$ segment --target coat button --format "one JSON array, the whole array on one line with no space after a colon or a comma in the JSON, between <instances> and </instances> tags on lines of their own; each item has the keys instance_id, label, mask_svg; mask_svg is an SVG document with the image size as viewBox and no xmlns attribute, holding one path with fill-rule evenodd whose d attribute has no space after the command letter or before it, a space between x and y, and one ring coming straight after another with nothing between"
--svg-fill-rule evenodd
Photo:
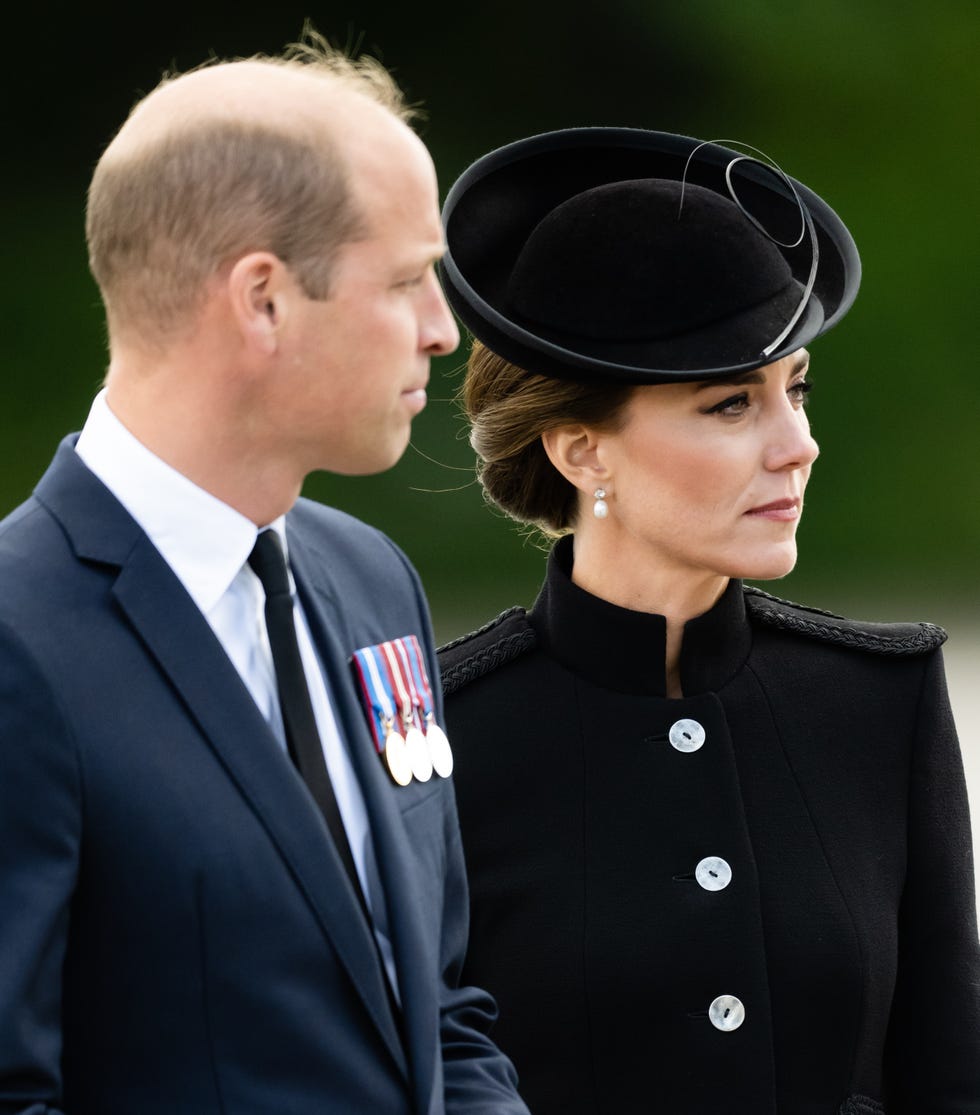
<instances>
[{"instance_id":1,"label":"coat button","mask_svg":"<svg viewBox=\"0 0 980 1115\"><path fill-rule=\"evenodd\" d=\"M711 1023L715 1028L721 1031L733 1031L741 1026L745 1018L745 1009L742 1003L737 997L730 995L723 995L716 998L711 1004L708 1012Z\"/></svg>"},{"instance_id":2,"label":"coat button","mask_svg":"<svg viewBox=\"0 0 980 1115\"><path fill-rule=\"evenodd\" d=\"M681 719L674 723L668 731L668 738L671 745L678 751L688 753L697 751L703 746L706 737L705 730L699 722L691 719Z\"/></svg>"},{"instance_id":3,"label":"coat button","mask_svg":"<svg viewBox=\"0 0 980 1115\"><path fill-rule=\"evenodd\" d=\"M695 878L699 885L707 891L719 891L725 889L732 880L732 868L722 857L706 857L699 862L695 869Z\"/></svg>"}]
</instances>

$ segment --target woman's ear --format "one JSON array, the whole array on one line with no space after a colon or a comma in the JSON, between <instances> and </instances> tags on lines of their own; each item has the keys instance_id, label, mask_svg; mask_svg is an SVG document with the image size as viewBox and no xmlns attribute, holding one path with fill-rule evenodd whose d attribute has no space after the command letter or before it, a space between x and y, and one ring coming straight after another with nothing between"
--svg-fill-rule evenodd
<instances>
[{"instance_id":1,"label":"woman's ear","mask_svg":"<svg viewBox=\"0 0 980 1115\"><path fill-rule=\"evenodd\" d=\"M609 473L602 460L601 435L593 428L583 425L561 426L542 433L542 445L552 465L574 487L591 496L595 489L609 480Z\"/></svg>"},{"instance_id":2,"label":"woman's ear","mask_svg":"<svg viewBox=\"0 0 980 1115\"><path fill-rule=\"evenodd\" d=\"M281 329L285 321L291 292L288 272L280 259L271 252L251 252L233 263L225 281L231 313L246 345L264 355L273 355L278 348Z\"/></svg>"}]
</instances>

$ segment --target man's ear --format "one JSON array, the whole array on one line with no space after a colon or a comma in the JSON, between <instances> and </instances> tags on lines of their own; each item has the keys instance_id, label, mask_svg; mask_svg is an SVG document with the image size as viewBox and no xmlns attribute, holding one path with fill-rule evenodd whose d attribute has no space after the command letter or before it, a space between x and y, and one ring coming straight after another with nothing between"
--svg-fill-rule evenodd
<instances>
[{"instance_id":1,"label":"man's ear","mask_svg":"<svg viewBox=\"0 0 980 1115\"><path fill-rule=\"evenodd\" d=\"M246 254L232 265L225 281L230 310L246 345L265 355L273 355L279 347L281 330L286 320L295 285L282 261L273 253L262 251Z\"/></svg>"},{"instance_id":2,"label":"man's ear","mask_svg":"<svg viewBox=\"0 0 980 1115\"><path fill-rule=\"evenodd\" d=\"M542 435L542 445L551 463L574 487L591 496L594 490L609 481L609 473L603 461L601 434L591 427L580 425L569 425L546 430Z\"/></svg>"}]
</instances>

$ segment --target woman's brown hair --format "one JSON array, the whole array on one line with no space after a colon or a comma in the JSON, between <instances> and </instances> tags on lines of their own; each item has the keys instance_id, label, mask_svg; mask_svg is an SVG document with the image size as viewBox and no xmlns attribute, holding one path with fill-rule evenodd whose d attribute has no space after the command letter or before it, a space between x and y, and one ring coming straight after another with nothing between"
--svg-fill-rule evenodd
<instances>
[{"instance_id":1,"label":"woman's brown hair","mask_svg":"<svg viewBox=\"0 0 980 1115\"><path fill-rule=\"evenodd\" d=\"M461 394L464 410L471 425L470 442L478 456L477 474L488 500L519 522L533 525L552 537L568 532L574 526L578 503L578 491L552 466L540 439L547 430L578 423L615 429L622 419L622 411L635 389L630 385L576 382L533 374L504 359L474 339Z\"/></svg>"}]
</instances>

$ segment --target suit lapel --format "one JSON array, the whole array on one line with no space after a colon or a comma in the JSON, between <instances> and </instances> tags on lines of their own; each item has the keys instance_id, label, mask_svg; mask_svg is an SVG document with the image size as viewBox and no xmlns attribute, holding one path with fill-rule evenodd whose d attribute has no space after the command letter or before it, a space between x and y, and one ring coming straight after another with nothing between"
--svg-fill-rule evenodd
<instances>
[{"instance_id":1,"label":"suit lapel","mask_svg":"<svg viewBox=\"0 0 980 1115\"><path fill-rule=\"evenodd\" d=\"M375 945L320 813L281 749L211 628L150 540L97 478L90 474L67 441L38 487L36 497L59 519L72 541L79 558L119 566L112 595L154 659L179 694L227 772L263 824L281 854L358 991L401 1071L407 1073L406 1059L389 1009Z\"/></svg>"},{"instance_id":2,"label":"suit lapel","mask_svg":"<svg viewBox=\"0 0 980 1115\"><path fill-rule=\"evenodd\" d=\"M287 531L290 561L310 628L327 675L339 725L363 793L388 912L416 1096L421 1111L429 1111L438 1043L438 941L432 939L433 929L426 929L413 881L418 869L411 857L407 833L388 778L377 755L351 675L349 639L335 601L322 588L325 556L312 554L296 531Z\"/></svg>"}]
</instances>

